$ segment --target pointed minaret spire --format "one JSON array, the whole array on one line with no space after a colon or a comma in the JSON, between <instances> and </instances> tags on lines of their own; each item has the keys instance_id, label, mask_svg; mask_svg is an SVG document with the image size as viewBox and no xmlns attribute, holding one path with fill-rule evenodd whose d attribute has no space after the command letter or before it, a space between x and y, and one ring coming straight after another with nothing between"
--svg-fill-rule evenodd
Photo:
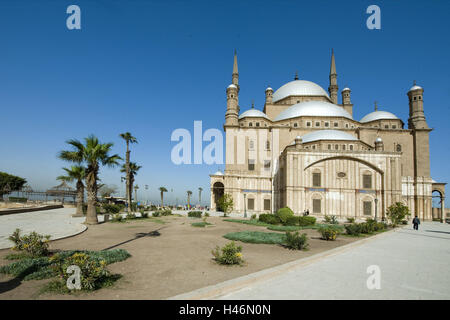
<instances>
[{"instance_id":1,"label":"pointed minaret spire","mask_svg":"<svg viewBox=\"0 0 450 320\"><path fill-rule=\"evenodd\" d=\"M239 77L238 68L237 56L237 52L235 49L234 54L234 61L233 68L232 79L232 83L237 86L238 86Z\"/></svg>"},{"instance_id":2,"label":"pointed minaret spire","mask_svg":"<svg viewBox=\"0 0 450 320\"><path fill-rule=\"evenodd\" d=\"M252 104L251 108L254 109L254 100L252 98Z\"/></svg>"},{"instance_id":3,"label":"pointed minaret spire","mask_svg":"<svg viewBox=\"0 0 450 320\"><path fill-rule=\"evenodd\" d=\"M338 104L338 92L337 77L335 59L334 53L334 49L332 49L331 63L330 70L329 78L330 84L328 90L330 94L330 98L334 104Z\"/></svg>"},{"instance_id":4,"label":"pointed minaret spire","mask_svg":"<svg viewBox=\"0 0 450 320\"><path fill-rule=\"evenodd\" d=\"M298 71L296 71L294 80L299 80L298 73Z\"/></svg>"},{"instance_id":5,"label":"pointed minaret spire","mask_svg":"<svg viewBox=\"0 0 450 320\"><path fill-rule=\"evenodd\" d=\"M378 107L377 102L376 100L374 103L374 110L377 111L378 111Z\"/></svg>"}]
</instances>

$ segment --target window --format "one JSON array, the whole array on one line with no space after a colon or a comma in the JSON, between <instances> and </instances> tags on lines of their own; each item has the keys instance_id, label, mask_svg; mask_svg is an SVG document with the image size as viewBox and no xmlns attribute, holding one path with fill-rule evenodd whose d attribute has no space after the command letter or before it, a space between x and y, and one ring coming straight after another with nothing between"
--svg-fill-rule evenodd
<instances>
[{"instance_id":1,"label":"window","mask_svg":"<svg viewBox=\"0 0 450 320\"><path fill-rule=\"evenodd\" d=\"M399 144L397 144L396 147L396 151L398 152L402 152L402 146Z\"/></svg>"},{"instance_id":2,"label":"window","mask_svg":"<svg viewBox=\"0 0 450 320\"><path fill-rule=\"evenodd\" d=\"M342 149L345 150L346 150L346 145L342 145Z\"/></svg>"},{"instance_id":3,"label":"window","mask_svg":"<svg viewBox=\"0 0 450 320\"><path fill-rule=\"evenodd\" d=\"M334 122L334 127L338 127L338 123L336 122Z\"/></svg>"},{"instance_id":4,"label":"window","mask_svg":"<svg viewBox=\"0 0 450 320\"><path fill-rule=\"evenodd\" d=\"M310 127L311 126L311 122L307 122L307 127Z\"/></svg>"},{"instance_id":5,"label":"window","mask_svg":"<svg viewBox=\"0 0 450 320\"><path fill-rule=\"evenodd\" d=\"M268 171L270 170L271 162L270 160L264 160L264 168L267 172Z\"/></svg>"},{"instance_id":6,"label":"window","mask_svg":"<svg viewBox=\"0 0 450 320\"><path fill-rule=\"evenodd\" d=\"M265 211L269 211L271 210L270 199L264 199L264 209Z\"/></svg>"},{"instance_id":7,"label":"window","mask_svg":"<svg viewBox=\"0 0 450 320\"><path fill-rule=\"evenodd\" d=\"M363 177L363 188L368 189L372 188L372 175L370 174L364 174Z\"/></svg>"},{"instance_id":8,"label":"window","mask_svg":"<svg viewBox=\"0 0 450 320\"><path fill-rule=\"evenodd\" d=\"M270 142L268 139L266 142L266 150L270 150Z\"/></svg>"},{"instance_id":9,"label":"window","mask_svg":"<svg viewBox=\"0 0 450 320\"><path fill-rule=\"evenodd\" d=\"M335 146L335 150L338 150L339 149L339 145L337 143Z\"/></svg>"},{"instance_id":10,"label":"window","mask_svg":"<svg viewBox=\"0 0 450 320\"><path fill-rule=\"evenodd\" d=\"M363 214L366 215L372 215L372 202L370 201L364 201L363 204Z\"/></svg>"},{"instance_id":11,"label":"window","mask_svg":"<svg viewBox=\"0 0 450 320\"><path fill-rule=\"evenodd\" d=\"M385 129L389 129L389 125L385 125Z\"/></svg>"},{"instance_id":12,"label":"window","mask_svg":"<svg viewBox=\"0 0 450 320\"><path fill-rule=\"evenodd\" d=\"M250 160L249 158L248 163L248 170L250 171L254 171L255 169L255 160Z\"/></svg>"},{"instance_id":13,"label":"window","mask_svg":"<svg viewBox=\"0 0 450 320\"><path fill-rule=\"evenodd\" d=\"M319 172L315 173L313 173L313 187L320 187L321 185L321 173Z\"/></svg>"},{"instance_id":14,"label":"window","mask_svg":"<svg viewBox=\"0 0 450 320\"><path fill-rule=\"evenodd\" d=\"M327 122L325 122L325 127L329 127L329 123Z\"/></svg>"},{"instance_id":15,"label":"window","mask_svg":"<svg viewBox=\"0 0 450 320\"><path fill-rule=\"evenodd\" d=\"M249 149L252 150L254 149L254 142L255 141L251 140L249 142Z\"/></svg>"},{"instance_id":16,"label":"window","mask_svg":"<svg viewBox=\"0 0 450 320\"><path fill-rule=\"evenodd\" d=\"M321 199L313 199L313 213L321 213Z\"/></svg>"},{"instance_id":17,"label":"window","mask_svg":"<svg viewBox=\"0 0 450 320\"><path fill-rule=\"evenodd\" d=\"M392 125L392 129L396 129L396 125Z\"/></svg>"},{"instance_id":18,"label":"window","mask_svg":"<svg viewBox=\"0 0 450 320\"><path fill-rule=\"evenodd\" d=\"M328 144L328 150L331 150L331 144Z\"/></svg>"},{"instance_id":19,"label":"window","mask_svg":"<svg viewBox=\"0 0 450 320\"><path fill-rule=\"evenodd\" d=\"M316 149L316 145L313 145L312 148L314 151Z\"/></svg>"},{"instance_id":20,"label":"window","mask_svg":"<svg viewBox=\"0 0 450 320\"><path fill-rule=\"evenodd\" d=\"M346 123L345 126L347 128L350 126Z\"/></svg>"},{"instance_id":21,"label":"window","mask_svg":"<svg viewBox=\"0 0 450 320\"><path fill-rule=\"evenodd\" d=\"M349 147L352 152L353 150L353 145L350 145Z\"/></svg>"},{"instance_id":22,"label":"window","mask_svg":"<svg viewBox=\"0 0 450 320\"><path fill-rule=\"evenodd\" d=\"M299 125L296 123L295 122L293 126L296 127Z\"/></svg>"},{"instance_id":23,"label":"window","mask_svg":"<svg viewBox=\"0 0 450 320\"><path fill-rule=\"evenodd\" d=\"M317 127L321 126L320 125L320 122L316 122L315 125Z\"/></svg>"},{"instance_id":24,"label":"window","mask_svg":"<svg viewBox=\"0 0 450 320\"><path fill-rule=\"evenodd\" d=\"M248 207L247 205L248 210L254 210L254 199L250 199L249 197L248 202Z\"/></svg>"},{"instance_id":25,"label":"window","mask_svg":"<svg viewBox=\"0 0 450 320\"><path fill-rule=\"evenodd\" d=\"M260 123L258 122L256 122L256 127L259 127Z\"/></svg>"},{"instance_id":26,"label":"window","mask_svg":"<svg viewBox=\"0 0 450 320\"><path fill-rule=\"evenodd\" d=\"M251 128L253 126L252 122L250 122L249 125Z\"/></svg>"}]
</instances>

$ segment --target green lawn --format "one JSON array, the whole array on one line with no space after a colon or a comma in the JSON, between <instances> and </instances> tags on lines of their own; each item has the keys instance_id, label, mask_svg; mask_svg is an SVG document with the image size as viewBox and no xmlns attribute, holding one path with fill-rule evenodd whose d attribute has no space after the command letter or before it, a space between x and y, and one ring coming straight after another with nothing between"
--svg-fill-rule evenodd
<instances>
[{"instance_id":1,"label":"green lawn","mask_svg":"<svg viewBox=\"0 0 450 320\"><path fill-rule=\"evenodd\" d=\"M255 219L251 220L239 219L223 219L223 221L239 223L251 225L266 227L271 226L273 225L269 224L268 224Z\"/></svg>"},{"instance_id":2,"label":"green lawn","mask_svg":"<svg viewBox=\"0 0 450 320\"><path fill-rule=\"evenodd\" d=\"M272 233L253 231L244 231L240 232L235 232L224 235L224 238L231 240L240 241L248 243L276 244L282 244L285 242L286 236L280 233Z\"/></svg>"},{"instance_id":3,"label":"green lawn","mask_svg":"<svg viewBox=\"0 0 450 320\"><path fill-rule=\"evenodd\" d=\"M195 222L197 223L192 223L191 226L196 227L205 227L213 224L206 222Z\"/></svg>"}]
</instances>

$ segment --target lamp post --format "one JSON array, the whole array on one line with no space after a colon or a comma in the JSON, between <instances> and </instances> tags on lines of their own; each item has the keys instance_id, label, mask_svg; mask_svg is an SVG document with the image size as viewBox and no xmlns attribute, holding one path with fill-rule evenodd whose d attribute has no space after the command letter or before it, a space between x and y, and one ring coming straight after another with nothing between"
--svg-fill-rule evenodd
<instances>
[{"instance_id":1,"label":"lamp post","mask_svg":"<svg viewBox=\"0 0 450 320\"><path fill-rule=\"evenodd\" d=\"M375 201L375 221L377 221L377 208L378 198L375 198L374 203Z\"/></svg>"},{"instance_id":2,"label":"lamp post","mask_svg":"<svg viewBox=\"0 0 450 320\"><path fill-rule=\"evenodd\" d=\"M246 207L246 195L244 192L244 218L247 218Z\"/></svg>"}]
</instances>

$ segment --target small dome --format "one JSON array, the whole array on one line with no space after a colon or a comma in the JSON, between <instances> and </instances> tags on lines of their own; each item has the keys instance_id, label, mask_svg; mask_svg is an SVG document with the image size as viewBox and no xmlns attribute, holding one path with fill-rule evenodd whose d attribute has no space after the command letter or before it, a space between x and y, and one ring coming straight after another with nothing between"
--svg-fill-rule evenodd
<instances>
[{"instance_id":1,"label":"small dome","mask_svg":"<svg viewBox=\"0 0 450 320\"><path fill-rule=\"evenodd\" d=\"M382 137L377 137L375 141L376 143L380 143L383 142L381 138Z\"/></svg>"},{"instance_id":2,"label":"small dome","mask_svg":"<svg viewBox=\"0 0 450 320\"><path fill-rule=\"evenodd\" d=\"M353 141L357 141L358 139L350 134L342 131L336 130L318 130L306 134L302 136L303 143L304 143L321 140L338 140Z\"/></svg>"},{"instance_id":3,"label":"small dome","mask_svg":"<svg viewBox=\"0 0 450 320\"><path fill-rule=\"evenodd\" d=\"M233 88L237 89L237 86L233 84L231 84L226 88L228 89Z\"/></svg>"},{"instance_id":4,"label":"small dome","mask_svg":"<svg viewBox=\"0 0 450 320\"><path fill-rule=\"evenodd\" d=\"M239 117L239 119L241 119L247 117L261 117L270 120L267 116L266 114L259 110L255 109L252 108L242 113Z\"/></svg>"},{"instance_id":5,"label":"small dome","mask_svg":"<svg viewBox=\"0 0 450 320\"><path fill-rule=\"evenodd\" d=\"M267 87L265 91L272 91L274 90L270 87L268 87L268 89Z\"/></svg>"},{"instance_id":6,"label":"small dome","mask_svg":"<svg viewBox=\"0 0 450 320\"><path fill-rule=\"evenodd\" d=\"M386 119L399 119L398 117L391 113L386 111L376 111L372 112L363 117L360 121L361 123L365 123L377 120Z\"/></svg>"},{"instance_id":7,"label":"small dome","mask_svg":"<svg viewBox=\"0 0 450 320\"><path fill-rule=\"evenodd\" d=\"M275 119L275 121L279 121L287 119L305 116L344 117L353 120L351 115L345 110L341 107L334 104L322 101L309 101L296 104L281 112Z\"/></svg>"},{"instance_id":8,"label":"small dome","mask_svg":"<svg viewBox=\"0 0 450 320\"><path fill-rule=\"evenodd\" d=\"M348 91L352 91L347 87L343 89L342 92Z\"/></svg>"},{"instance_id":9,"label":"small dome","mask_svg":"<svg viewBox=\"0 0 450 320\"><path fill-rule=\"evenodd\" d=\"M222 177L223 173L219 170L215 173L213 174L216 175L221 175Z\"/></svg>"},{"instance_id":10,"label":"small dome","mask_svg":"<svg viewBox=\"0 0 450 320\"><path fill-rule=\"evenodd\" d=\"M408 92L418 90L423 90L423 88L419 86L415 85L414 86L410 88Z\"/></svg>"},{"instance_id":11,"label":"small dome","mask_svg":"<svg viewBox=\"0 0 450 320\"><path fill-rule=\"evenodd\" d=\"M273 101L275 102L283 99L289 96L323 96L329 99L328 95L324 89L318 85L312 82L304 80L296 80L289 82L284 85L274 92L273 97Z\"/></svg>"}]
</instances>

